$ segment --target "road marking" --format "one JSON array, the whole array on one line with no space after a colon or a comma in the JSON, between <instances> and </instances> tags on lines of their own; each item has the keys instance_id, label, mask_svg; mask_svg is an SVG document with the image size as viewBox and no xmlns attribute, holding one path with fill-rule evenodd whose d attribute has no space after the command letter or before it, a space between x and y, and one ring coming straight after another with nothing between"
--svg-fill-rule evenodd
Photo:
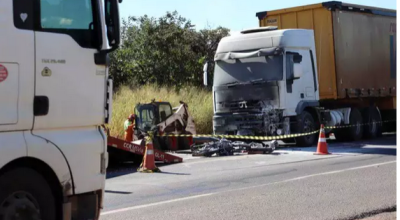
<instances>
[{"instance_id":1,"label":"road marking","mask_svg":"<svg viewBox=\"0 0 400 220\"><path fill-rule=\"evenodd\" d=\"M363 166L350 168L339 170L322 173L320 173L304 176L276 182L269 183L258 185L246 187L235 189L218 192L219 193L231 192L235 191L244 190L255 188L262 187L270 185L284 183L300 180L318 176L322 176L327 175L340 173L349 171L362 169L380 166L389 164L396 163L396 161L389 161L387 162L374 164ZM213 194L218 194L216 193L215 193Z\"/></svg>"},{"instance_id":2,"label":"road marking","mask_svg":"<svg viewBox=\"0 0 400 220\"><path fill-rule=\"evenodd\" d=\"M281 181L264 184L246 187L218 192L198 195L194 196L180 198L153 203L142 205L129 207L101 213L102 217L104 215L108 215L127 211L144 208L160 205L165 204L194 199L200 198L223 193L230 192L245 190L255 188L262 187L270 185L290 182L294 181L301 180L313 177L320 176L335 174L350 171L368 168L374 167L396 163L396 161L389 161L387 162L386 162L374 164L363 166L350 168L339 170L309 175L303 176Z\"/></svg>"},{"instance_id":3,"label":"road marking","mask_svg":"<svg viewBox=\"0 0 400 220\"><path fill-rule=\"evenodd\" d=\"M391 161L387 162L381 163L369 165L357 167L344 169L342 170L333 171L322 173L310 175L305 176L301 177L299 177L288 180L287 181L292 181L304 179L312 177L317 176L327 175L340 173L348 171L357 170L367 168L374 167L382 165L388 165L386 164L396 163L396 161ZM285 181L281 181L284 182L286 182Z\"/></svg>"},{"instance_id":4,"label":"road marking","mask_svg":"<svg viewBox=\"0 0 400 220\"><path fill-rule=\"evenodd\" d=\"M204 194L193 196L176 199L164 201L153 203L142 205L130 207L124 208L106 212L101 213L102 217L104 215L108 215L116 213L128 211L132 210L154 206L171 203L182 201L199 198L209 196L214 194L216 193L211 193L207 194Z\"/></svg>"}]
</instances>

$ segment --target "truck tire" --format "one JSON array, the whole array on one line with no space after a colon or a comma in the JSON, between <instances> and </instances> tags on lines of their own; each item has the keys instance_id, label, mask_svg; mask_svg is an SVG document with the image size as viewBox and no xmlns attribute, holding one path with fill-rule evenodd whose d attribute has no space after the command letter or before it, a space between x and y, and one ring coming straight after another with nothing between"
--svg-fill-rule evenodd
<instances>
[{"instance_id":1,"label":"truck tire","mask_svg":"<svg viewBox=\"0 0 400 220\"><path fill-rule=\"evenodd\" d=\"M376 108L372 107L368 107L368 108L363 109L363 115L362 113L363 119L363 123L366 124L363 128L363 137L366 139L372 139L380 136L382 132L382 125L378 122L381 122L381 119L379 113Z\"/></svg>"},{"instance_id":2,"label":"truck tire","mask_svg":"<svg viewBox=\"0 0 400 220\"><path fill-rule=\"evenodd\" d=\"M395 109L385 110L382 109L380 110L382 121L386 121L385 122L381 124L382 130L382 132L386 133L389 132L395 132L397 131L396 122L397 114L396 116L396 111Z\"/></svg>"},{"instance_id":3,"label":"truck tire","mask_svg":"<svg viewBox=\"0 0 400 220\"><path fill-rule=\"evenodd\" d=\"M347 132L348 129L344 128L338 128L340 129L335 129L334 132L335 137L336 141L343 142L348 141L349 139L349 134Z\"/></svg>"},{"instance_id":4,"label":"truck tire","mask_svg":"<svg viewBox=\"0 0 400 220\"><path fill-rule=\"evenodd\" d=\"M29 168L18 168L7 172L0 177L0 219L8 220L15 219L30 219L51 220L55 220L61 218L56 216L56 200L48 183L39 173Z\"/></svg>"},{"instance_id":5,"label":"truck tire","mask_svg":"<svg viewBox=\"0 0 400 220\"><path fill-rule=\"evenodd\" d=\"M318 129L316 125L315 119L313 117L309 112L305 111L303 111L297 118L297 126L296 133L300 133L300 134L314 131ZM317 135L319 134L314 134L312 135L304 136L296 138L296 143L298 146L305 147L311 146L317 142Z\"/></svg>"},{"instance_id":6,"label":"truck tire","mask_svg":"<svg viewBox=\"0 0 400 220\"><path fill-rule=\"evenodd\" d=\"M362 127L363 119L361 113L357 108L352 108L350 115L350 125L358 125L356 126L351 126L349 129L349 135L350 133L349 140L352 141L358 141L362 139L363 131L363 125Z\"/></svg>"},{"instance_id":7,"label":"truck tire","mask_svg":"<svg viewBox=\"0 0 400 220\"><path fill-rule=\"evenodd\" d=\"M340 128L335 130L334 135L335 133L335 138L339 141L360 141L363 135L363 128L362 124L363 122L363 118L360 112L357 108L353 108L351 109L350 118L350 123L351 127L345 128ZM358 125L359 126L354 126L354 125Z\"/></svg>"}]
</instances>

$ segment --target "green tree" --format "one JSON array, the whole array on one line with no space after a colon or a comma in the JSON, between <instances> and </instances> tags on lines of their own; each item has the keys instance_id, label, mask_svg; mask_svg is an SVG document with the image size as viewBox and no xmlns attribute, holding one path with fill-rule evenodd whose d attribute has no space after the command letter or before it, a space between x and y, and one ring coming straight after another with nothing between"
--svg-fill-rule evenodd
<instances>
[{"instance_id":1,"label":"green tree","mask_svg":"<svg viewBox=\"0 0 400 220\"><path fill-rule=\"evenodd\" d=\"M230 32L228 29L221 27L214 29L209 28L204 30L196 31L193 24L188 20L179 15L175 10L174 12L168 12L163 16L157 19L145 15L141 17L129 17L123 20L121 38L122 43L120 48L111 54L111 60L110 73L114 81L115 88L124 85L141 85L146 83L180 87L187 83L200 86L202 83L202 70L205 59L212 60L219 41Z\"/></svg>"},{"instance_id":2,"label":"green tree","mask_svg":"<svg viewBox=\"0 0 400 220\"><path fill-rule=\"evenodd\" d=\"M222 38L229 35L230 30L226 28L220 26L214 29L210 27L200 30L197 36L198 39L196 40L194 46L195 44L194 51L197 53L202 55L202 57L199 62L203 64L207 61L213 61L214 55L217 49L218 45L218 44ZM213 80L213 72L210 71L214 68L214 64L211 62L209 65L208 71L209 85Z\"/></svg>"}]
</instances>

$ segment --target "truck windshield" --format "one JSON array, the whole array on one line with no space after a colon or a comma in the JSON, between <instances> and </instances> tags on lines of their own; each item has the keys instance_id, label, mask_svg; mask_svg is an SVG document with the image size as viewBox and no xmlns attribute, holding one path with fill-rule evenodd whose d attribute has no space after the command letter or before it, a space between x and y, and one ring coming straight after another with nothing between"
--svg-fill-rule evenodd
<instances>
[{"instance_id":1,"label":"truck windshield","mask_svg":"<svg viewBox=\"0 0 400 220\"><path fill-rule=\"evenodd\" d=\"M279 81L283 80L283 56L265 56L261 57L255 57L243 59L227 60L221 60L217 61L215 66L214 73L214 86L226 85L229 84L251 82L255 81L259 82L261 80L266 82L271 81Z\"/></svg>"}]
</instances>

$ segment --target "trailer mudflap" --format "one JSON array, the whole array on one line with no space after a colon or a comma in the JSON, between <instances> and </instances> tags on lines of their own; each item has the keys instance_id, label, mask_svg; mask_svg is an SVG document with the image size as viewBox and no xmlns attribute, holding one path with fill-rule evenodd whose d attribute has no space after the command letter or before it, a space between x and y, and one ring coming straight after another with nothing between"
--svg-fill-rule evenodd
<instances>
[{"instance_id":1,"label":"trailer mudflap","mask_svg":"<svg viewBox=\"0 0 400 220\"><path fill-rule=\"evenodd\" d=\"M123 140L110 136L108 136L107 144L109 147L113 147L124 151L130 152L134 154L140 155L144 155L145 150L145 146L143 146L140 144L127 142ZM180 157L175 156L156 149L154 149L154 154L156 162L157 161L161 161L165 163L179 163L183 161L184 160Z\"/></svg>"}]
</instances>

